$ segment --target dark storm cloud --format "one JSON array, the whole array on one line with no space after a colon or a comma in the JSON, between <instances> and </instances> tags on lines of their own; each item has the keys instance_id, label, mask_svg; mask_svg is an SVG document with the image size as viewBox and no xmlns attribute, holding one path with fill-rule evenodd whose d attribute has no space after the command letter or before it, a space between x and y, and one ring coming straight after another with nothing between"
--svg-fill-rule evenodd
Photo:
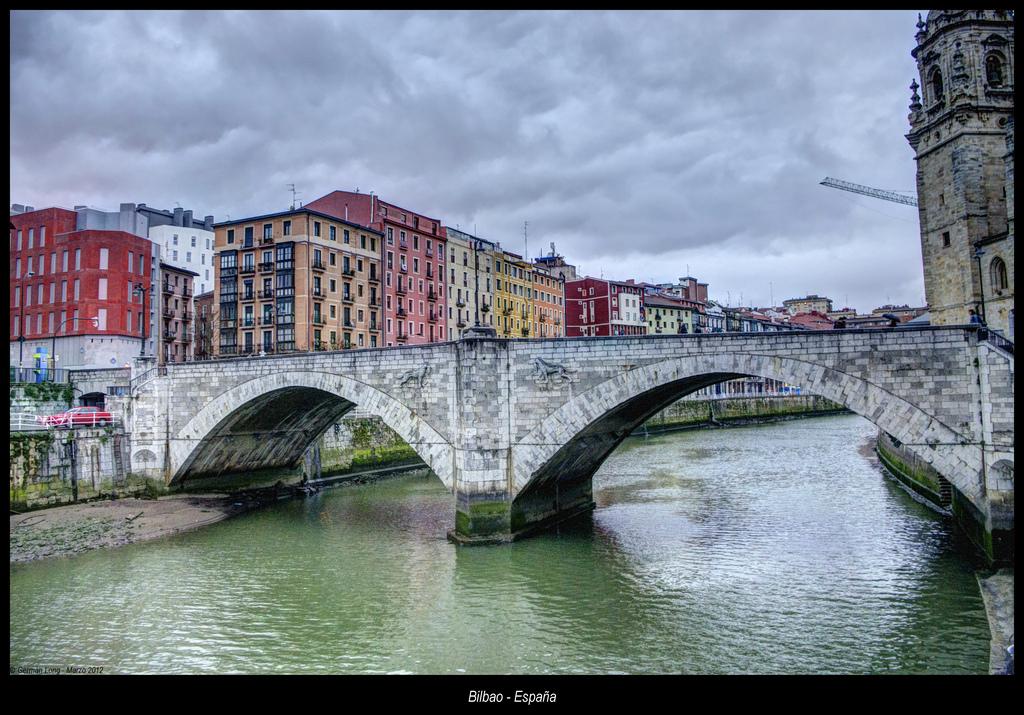
<instances>
[{"instance_id":1,"label":"dark storm cloud","mask_svg":"<svg viewBox=\"0 0 1024 715\"><path fill-rule=\"evenodd\" d=\"M192 208L199 214L239 217L287 208L286 183L295 181L307 202L335 188L373 190L389 199L523 251L522 222L529 221L531 255L551 242L591 274L669 281L689 271L711 283L712 296L765 303L810 290L869 309L886 298L918 304L922 299L920 251L914 210L820 187L825 174L886 188L912 189L915 169L905 138L914 13L464 12L232 12L14 12L11 29L11 200L40 206L84 203L111 208L123 201Z\"/></svg>"}]
</instances>

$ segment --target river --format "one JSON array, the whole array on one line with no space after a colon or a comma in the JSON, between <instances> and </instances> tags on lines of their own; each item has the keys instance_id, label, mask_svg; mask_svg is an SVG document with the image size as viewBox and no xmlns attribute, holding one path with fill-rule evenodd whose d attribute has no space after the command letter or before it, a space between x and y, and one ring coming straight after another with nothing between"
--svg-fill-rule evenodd
<instances>
[{"instance_id":1,"label":"river","mask_svg":"<svg viewBox=\"0 0 1024 715\"><path fill-rule=\"evenodd\" d=\"M304 501L290 501L173 538L10 567L10 654L12 666L102 666L107 673L987 673L989 633L970 550L949 521L914 501L862 453L876 429L861 417L845 415L747 427L684 432L626 440L594 477L595 511L566 527L504 547L456 548L444 536L454 522L452 498L432 475L407 476L367 485L330 489Z\"/></svg>"}]
</instances>

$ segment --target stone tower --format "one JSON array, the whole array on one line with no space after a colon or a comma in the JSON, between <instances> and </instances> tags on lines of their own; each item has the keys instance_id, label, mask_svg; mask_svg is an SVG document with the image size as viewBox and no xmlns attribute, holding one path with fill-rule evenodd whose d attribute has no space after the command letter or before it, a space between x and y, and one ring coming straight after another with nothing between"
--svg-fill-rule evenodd
<instances>
[{"instance_id":1,"label":"stone tower","mask_svg":"<svg viewBox=\"0 0 1024 715\"><path fill-rule=\"evenodd\" d=\"M1013 238L1012 209L1008 210L1013 194L1013 12L996 10L931 10L924 22L919 18L913 56L917 62L921 81L912 81L908 139L917 160L917 185L926 295L933 325L967 324L970 308L984 317L989 327L1013 337Z\"/></svg>"}]
</instances>

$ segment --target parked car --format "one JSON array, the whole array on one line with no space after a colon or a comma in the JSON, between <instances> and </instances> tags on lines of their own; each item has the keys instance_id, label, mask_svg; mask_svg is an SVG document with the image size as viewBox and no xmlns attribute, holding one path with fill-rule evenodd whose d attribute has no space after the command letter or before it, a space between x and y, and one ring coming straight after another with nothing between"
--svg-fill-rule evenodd
<instances>
[{"instance_id":1,"label":"parked car","mask_svg":"<svg viewBox=\"0 0 1024 715\"><path fill-rule=\"evenodd\" d=\"M52 415L38 417L39 424L49 427L59 427L70 428L76 426L104 426L114 423L111 413L104 411L97 407L86 406L73 408L65 412Z\"/></svg>"}]
</instances>

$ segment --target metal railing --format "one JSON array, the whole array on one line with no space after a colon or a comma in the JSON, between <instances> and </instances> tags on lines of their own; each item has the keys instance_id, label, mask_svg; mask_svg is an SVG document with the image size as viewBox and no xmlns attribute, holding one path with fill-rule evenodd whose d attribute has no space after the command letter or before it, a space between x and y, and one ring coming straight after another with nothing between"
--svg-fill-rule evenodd
<instances>
[{"instance_id":1,"label":"metal railing","mask_svg":"<svg viewBox=\"0 0 1024 715\"><path fill-rule=\"evenodd\" d=\"M996 331L985 328L979 328L978 333L979 341L985 341L1007 352L1011 355L1014 355L1014 343Z\"/></svg>"},{"instance_id":2,"label":"metal railing","mask_svg":"<svg viewBox=\"0 0 1024 715\"><path fill-rule=\"evenodd\" d=\"M10 369L10 384L33 384L47 382L64 383L68 382L69 375L68 370L64 368L32 367L12 367Z\"/></svg>"},{"instance_id":3,"label":"metal railing","mask_svg":"<svg viewBox=\"0 0 1024 715\"><path fill-rule=\"evenodd\" d=\"M43 425L38 416L32 413L10 413L10 432L23 431L35 431L47 429L47 426Z\"/></svg>"},{"instance_id":4,"label":"metal railing","mask_svg":"<svg viewBox=\"0 0 1024 715\"><path fill-rule=\"evenodd\" d=\"M133 393L144 384L157 377L167 376L167 366L157 366L146 371L131 379L129 383L130 392Z\"/></svg>"}]
</instances>

